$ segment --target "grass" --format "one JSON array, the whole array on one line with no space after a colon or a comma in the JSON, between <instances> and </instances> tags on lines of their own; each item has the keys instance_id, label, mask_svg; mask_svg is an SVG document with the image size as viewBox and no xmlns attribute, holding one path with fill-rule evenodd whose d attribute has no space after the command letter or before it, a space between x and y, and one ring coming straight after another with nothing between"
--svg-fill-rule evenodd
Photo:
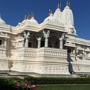
<instances>
[{"instance_id":1,"label":"grass","mask_svg":"<svg viewBox=\"0 0 90 90\"><path fill-rule=\"evenodd\" d=\"M37 86L37 90L90 90L90 85L43 85L41 86Z\"/></svg>"}]
</instances>

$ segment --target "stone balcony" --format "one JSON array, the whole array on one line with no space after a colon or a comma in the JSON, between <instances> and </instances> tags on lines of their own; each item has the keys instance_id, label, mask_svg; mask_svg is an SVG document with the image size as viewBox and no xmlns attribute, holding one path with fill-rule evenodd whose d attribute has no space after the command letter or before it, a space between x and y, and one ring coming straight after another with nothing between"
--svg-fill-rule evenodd
<instances>
[{"instance_id":1,"label":"stone balcony","mask_svg":"<svg viewBox=\"0 0 90 90\"><path fill-rule=\"evenodd\" d=\"M31 57L43 56L44 57L49 57L62 58L67 58L67 50L58 49L52 48L46 48L45 47L37 49L33 48L20 48L18 54L18 56Z\"/></svg>"},{"instance_id":2,"label":"stone balcony","mask_svg":"<svg viewBox=\"0 0 90 90\"><path fill-rule=\"evenodd\" d=\"M67 58L67 51L65 50L52 48L41 48L37 50L37 56L52 57L59 58Z\"/></svg>"},{"instance_id":3,"label":"stone balcony","mask_svg":"<svg viewBox=\"0 0 90 90\"><path fill-rule=\"evenodd\" d=\"M17 51L20 51L18 52L18 56L22 57L20 56L27 57L36 57L37 53L37 49L33 48L21 48Z\"/></svg>"}]
</instances>

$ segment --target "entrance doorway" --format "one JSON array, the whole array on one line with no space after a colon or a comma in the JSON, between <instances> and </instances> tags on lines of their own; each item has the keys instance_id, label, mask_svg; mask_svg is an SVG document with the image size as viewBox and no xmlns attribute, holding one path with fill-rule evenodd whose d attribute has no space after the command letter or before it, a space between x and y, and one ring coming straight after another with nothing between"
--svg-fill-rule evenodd
<instances>
[{"instance_id":1,"label":"entrance doorway","mask_svg":"<svg viewBox=\"0 0 90 90\"><path fill-rule=\"evenodd\" d=\"M44 47L45 41L41 41L41 47Z\"/></svg>"}]
</instances>

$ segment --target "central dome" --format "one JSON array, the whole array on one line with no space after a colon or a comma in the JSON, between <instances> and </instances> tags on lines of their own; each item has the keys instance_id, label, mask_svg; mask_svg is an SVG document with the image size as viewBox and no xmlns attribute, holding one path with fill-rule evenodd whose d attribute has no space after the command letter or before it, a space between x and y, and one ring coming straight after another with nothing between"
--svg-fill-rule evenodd
<instances>
[{"instance_id":1,"label":"central dome","mask_svg":"<svg viewBox=\"0 0 90 90\"><path fill-rule=\"evenodd\" d=\"M38 22L33 18L35 17L31 17L30 21L28 18L27 23L28 24L38 24Z\"/></svg>"},{"instance_id":2,"label":"central dome","mask_svg":"<svg viewBox=\"0 0 90 90\"><path fill-rule=\"evenodd\" d=\"M38 22L33 18L35 17L32 17L29 22L34 24L38 24Z\"/></svg>"},{"instance_id":3,"label":"central dome","mask_svg":"<svg viewBox=\"0 0 90 90\"><path fill-rule=\"evenodd\" d=\"M50 22L48 21L52 22L56 22L57 24L58 20L52 15L54 14L49 14L51 15L47 17L44 21L45 22Z\"/></svg>"}]
</instances>

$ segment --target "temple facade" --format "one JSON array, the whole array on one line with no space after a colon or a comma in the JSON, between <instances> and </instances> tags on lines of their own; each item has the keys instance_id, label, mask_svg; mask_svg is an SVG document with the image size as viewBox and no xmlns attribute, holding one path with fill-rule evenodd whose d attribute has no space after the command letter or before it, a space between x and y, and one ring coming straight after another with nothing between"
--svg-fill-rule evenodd
<instances>
[{"instance_id":1,"label":"temple facade","mask_svg":"<svg viewBox=\"0 0 90 90\"><path fill-rule=\"evenodd\" d=\"M35 19L33 14L30 18L25 17L25 19L15 27L7 24L6 23L0 16L0 74L4 73L13 76L17 75L20 76L25 75L37 77L52 77L67 76L71 76L76 75L76 76L85 74L89 75L90 71L90 41L80 38L77 37L77 33L74 24L74 19L72 10L70 9L69 2L67 2L67 4L64 9L65 10L61 11L59 3L58 6L54 13L53 14L51 10L49 15L47 18L46 17L42 23L38 23Z\"/></svg>"}]
</instances>

